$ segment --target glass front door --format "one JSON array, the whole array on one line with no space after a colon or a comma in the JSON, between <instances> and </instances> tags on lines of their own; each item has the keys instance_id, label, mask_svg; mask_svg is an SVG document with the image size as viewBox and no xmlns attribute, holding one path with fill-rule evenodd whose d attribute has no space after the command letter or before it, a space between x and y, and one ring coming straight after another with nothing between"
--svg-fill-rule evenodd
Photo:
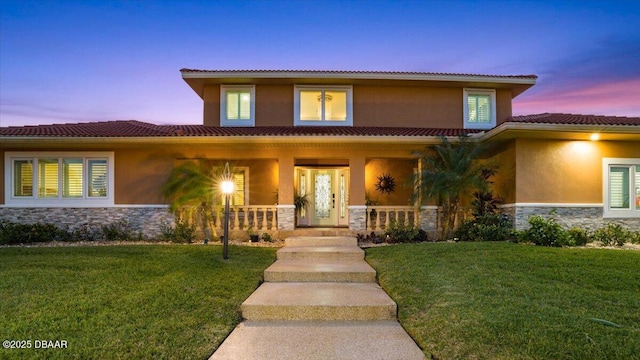
<instances>
[{"instance_id":1,"label":"glass front door","mask_svg":"<svg viewBox=\"0 0 640 360\"><path fill-rule=\"evenodd\" d=\"M297 190L300 195L306 195L308 202L308 206L304 209L300 209L297 215L298 219L297 225L302 226L348 226L348 169L329 169L297 168Z\"/></svg>"}]
</instances>

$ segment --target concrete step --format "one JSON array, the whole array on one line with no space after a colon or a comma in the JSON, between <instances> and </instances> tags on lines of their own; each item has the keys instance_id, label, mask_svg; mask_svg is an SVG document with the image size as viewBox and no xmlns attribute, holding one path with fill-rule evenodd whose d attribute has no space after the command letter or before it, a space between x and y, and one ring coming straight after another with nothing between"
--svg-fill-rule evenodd
<instances>
[{"instance_id":1,"label":"concrete step","mask_svg":"<svg viewBox=\"0 0 640 360\"><path fill-rule=\"evenodd\" d=\"M248 320L319 320L330 321L353 320L396 320L397 308L395 303L377 283L275 283L269 282L263 284L251 295L244 301L241 307L243 317Z\"/></svg>"},{"instance_id":2,"label":"concrete step","mask_svg":"<svg viewBox=\"0 0 640 360\"><path fill-rule=\"evenodd\" d=\"M296 247L305 246L321 246L323 247L328 246L357 246L357 240L355 237L343 236L293 236L285 239L285 246L292 246Z\"/></svg>"},{"instance_id":3,"label":"concrete step","mask_svg":"<svg viewBox=\"0 0 640 360\"><path fill-rule=\"evenodd\" d=\"M364 251L356 246L285 246L277 251L277 260L320 260L343 261L360 261L364 260Z\"/></svg>"},{"instance_id":4,"label":"concrete step","mask_svg":"<svg viewBox=\"0 0 640 360\"><path fill-rule=\"evenodd\" d=\"M322 322L265 322L245 321L238 326L210 358L210 360L235 360L239 359L252 360L274 359L285 360L348 360L425 360L424 354L397 321Z\"/></svg>"},{"instance_id":5,"label":"concrete step","mask_svg":"<svg viewBox=\"0 0 640 360\"><path fill-rule=\"evenodd\" d=\"M278 260L264 271L264 278L266 282L375 282L376 273L374 269L363 260L353 261L310 260Z\"/></svg>"}]
</instances>

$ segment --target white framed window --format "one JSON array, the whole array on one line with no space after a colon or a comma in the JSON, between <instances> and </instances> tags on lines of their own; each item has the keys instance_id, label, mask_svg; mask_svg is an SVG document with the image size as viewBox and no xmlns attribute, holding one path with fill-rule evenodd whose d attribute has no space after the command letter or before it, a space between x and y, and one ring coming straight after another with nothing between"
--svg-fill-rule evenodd
<instances>
[{"instance_id":1,"label":"white framed window","mask_svg":"<svg viewBox=\"0 0 640 360\"><path fill-rule=\"evenodd\" d=\"M6 205L13 206L55 207L66 206L94 207L99 206L113 206L113 195L114 181L113 170L114 156L112 152L6 152L5 157L5 195Z\"/></svg>"},{"instance_id":2,"label":"white framed window","mask_svg":"<svg viewBox=\"0 0 640 360\"><path fill-rule=\"evenodd\" d=\"M603 158L603 193L604 205L603 216L607 218L627 218L640 217L640 159L630 158Z\"/></svg>"},{"instance_id":3,"label":"white framed window","mask_svg":"<svg viewBox=\"0 0 640 360\"><path fill-rule=\"evenodd\" d=\"M334 86L328 87L308 86L296 85L294 91L294 125L299 126L353 126L353 113L352 86Z\"/></svg>"},{"instance_id":4,"label":"white framed window","mask_svg":"<svg viewBox=\"0 0 640 360\"><path fill-rule=\"evenodd\" d=\"M490 129L496 126L496 94L495 90L487 89L464 89L463 109L464 119L464 129Z\"/></svg>"},{"instance_id":5,"label":"white framed window","mask_svg":"<svg viewBox=\"0 0 640 360\"><path fill-rule=\"evenodd\" d=\"M234 167L231 176L233 180L234 184L234 190L230 197L230 206L242 206L249 205L249 167L239 166L241 167ZM225 205L224 195L221 196L220 204Z\"/></svg>"},{"instance_id":6,"label":"white framed window","mask_svg":"<svg viewBox=\"0 0 640 360\"><path fill-rule=\"evenodd\" d=\"M250 127L255 126L255 86L251 85L221 85L220 98L220 122L221 126L229 126Z\"/></svg>"}]
</instances>

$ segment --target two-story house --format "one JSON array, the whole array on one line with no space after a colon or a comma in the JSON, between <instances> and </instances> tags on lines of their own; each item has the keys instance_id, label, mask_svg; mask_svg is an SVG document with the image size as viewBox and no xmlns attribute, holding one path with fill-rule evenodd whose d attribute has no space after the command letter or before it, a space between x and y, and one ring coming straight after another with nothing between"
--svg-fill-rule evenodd
<instances>
[{"instance_id":1,"label":"two-story house","mask_svg":"<svg viewBox=\"0 0 640 360\"><path fill-rule=\"evenodd\" d=\"M495 180L495 191L504 201L503 210L515 219L517 228L525 227L528 214L546 214L555 209L565 224L597 227L612 219L640 229L640 118L553 114L512 117L512 99L536 84L536 75L511 76L396 72L312 71L213 71L181 69L182 78L203 101L203 125L158 125L129 121L0 128L0 155L4 176L0 181L0 217L13 221L47 221L72 226L82 223L106 223L125 218L152 237L158 231L160 222L172 220L161 190L171 168L185 161L204 158L214 164L232 163L236 190L232 198L232 229L241 230L250 227L284 235L302 227L327 228L354 234L382 229L393 219L413 223L434 235L437 225L437 207L412 204L410 179L420 167L415 152L439 141L440 135L453 138L466 133L478 141L497 141L499 150L492 155L501 166ZM294 208L296 196L306 196L309 204L299 211Z\"/></svg>"}]
</instances>

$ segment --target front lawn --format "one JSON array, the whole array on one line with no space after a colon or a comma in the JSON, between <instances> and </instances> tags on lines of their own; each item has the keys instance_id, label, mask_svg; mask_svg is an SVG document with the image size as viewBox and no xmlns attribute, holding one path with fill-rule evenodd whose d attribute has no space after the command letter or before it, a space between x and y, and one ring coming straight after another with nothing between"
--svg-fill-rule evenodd
<instances>
[{"instance_id":1,"label":"front lawn","mask_svg":"<svg viewBox=\"0 0 640 360\"><path fill-rule=\"evenodd\" d=\"M422 348L436 359L640 359L640 251L552 248L505 243L481 242L477 243L462 243L412 244L366 249L367 260L377 271L382 286L398 304L400 322Z\"/></svg>"},{"instance_id":2,"label":"front lawn","mask_svg":"<svg viewBox=\"0 0 640 360\"><path fill-rule=\"evenodd\" d=\"M264 269L275 260L275 248L230 247L229 260L222 260L221 246L145 245L120 246L0 248L0 340L13 340L30 342L31 349L17 350L0 348L0 359L203 359L211 354L241 319L239 304L251 294L260 283ZM66 349L34 349L43 346L43 341L66 341Z\"/></svg>"}]
</instances>

